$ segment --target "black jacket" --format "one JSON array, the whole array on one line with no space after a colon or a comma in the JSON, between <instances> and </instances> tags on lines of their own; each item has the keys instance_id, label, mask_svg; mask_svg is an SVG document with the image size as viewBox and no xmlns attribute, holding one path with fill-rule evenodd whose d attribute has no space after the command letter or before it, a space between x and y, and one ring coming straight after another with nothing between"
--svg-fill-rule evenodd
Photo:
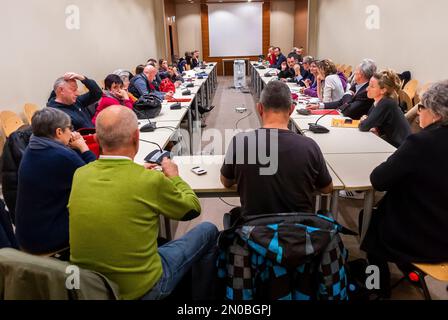
<instances>
[{"instance_id":1,"label":"black jacket","mask_svg":"<svg viewBox=\"0 0 448 320\"><path fill-rule=\"evenodd\" d=\"M31 126L22 126L10 135L4 146L2 157L2 191L5 202L8 207L11 220L13 223L15 220L15 211L17 194L18 176L18 171L21 160L25 150L29 143L30 138L32 134Z\"/></svg>"},{"instance_id":2,"label":"black jacket","mask_svg":"<svg viewBox=\"0 0 448 320\"><path fill-rule=\"evenodd\" d=\"M377 128L381 137L389 143L398 148L411 133L410 126L399 106L396 100L389 98L382 98L376 106L372 106L368 113L368 118L364 121L360 123L359 129L362 131L368 131L373 128Z\"/></svg>"},{"instance_id":3,"label":"black jacket","mask_svg":"<svg viewBox=\"0 0 448 320\"><path fill-rule=\"evenodd\" d=\"M340 109L344 116L349 117L353 119L358 120L364 115L366 115L374 103L374 99L369 99L367 95L367 91L368 83L367 83L359 89L354 95L348 94L344 95L341 100L329 103L325 103L325 109ZM351 91L355 92L356 88L354 84L350 89Z\"/></svg>"},{"instance_id":4,"label":"black jacket","mask_svg":"<svg viewBox=\"0 0 448 320\"><path fill-rule=\"evenodd\" d=\"M281 67L282 63L287 61L287 59L281 52L280 54L276 59L276 63L272 65L270 65L270 68L275 68L281 70Z\"/></svg>"},{"instance_id":5,"label":"black jacket","mask_svg":"<svg viewBox=\"0 0 448 320\"><path fill-rule=\"evenodd\" d=\"M295 76L295 70L292 68L287 67L284 71L280 71L278 75L279 80L280 79L284 78L285 79L290 78L294 78Z\"/></svg>"},{"instance_id":6,"label":"black jacket","mask_svg":"<svg viewBox=\"0 0 448 320\"><path fill-rule=\"evenodd\" d=\"M0 249L5 248L14 248L18 249L17 241L16 240L13 229L12 222L11 224L10 218L7 211L6 212L5 206L2 200L0 200Z\"/></svg>"},{"instance_id":7,"label":"black jacket","mask_svg":"<svg viewBox=\"0 0 448 320\"><path fill-rule=\"evenodd\" d=\"M432 125L419 133L409 136L399 149L385 162L377 167L371 174L370 178L374 189L388 192L380 203L376 212L377 222L370 226L363 246L368 252L385 257L390 261L439 263L448 261L448 204L446 197L448 186L448 126Z\"/></svg>"},{"instance_id":8,"label":"black jacket","mask_svg":"<svg viewBox=\"0 0 448 320\"><path fill-rule=\"evenodd\" d=\"M76 102L72 105L66 105L55 101L56 97L54 91L52 93L47 104L47 108L48 107L56 108L64 112L70 116L72 124L76 130L83 128L95 128L91 120L91 116L88 107L93 104L97 103L101 98L103 93L101 89L94 80L87 79L81 81L86 87L90 91L82 95L77 98Z\"/></svg>"}]
</instances>

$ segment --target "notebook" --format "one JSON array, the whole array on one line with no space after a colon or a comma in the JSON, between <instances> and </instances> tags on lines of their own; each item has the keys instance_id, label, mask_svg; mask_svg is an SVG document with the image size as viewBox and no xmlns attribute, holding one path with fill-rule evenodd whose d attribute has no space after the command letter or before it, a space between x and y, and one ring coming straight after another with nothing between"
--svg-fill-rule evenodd
<instances>
[{"instance_id":1,"label":"notebook","mask_svg":"<svg viewBox=\"0 0 448 320\"><path fill-rule=\"evenodd\" d=\"M345 119L343 118L341 119L332 119L332 127L336 127L351 128L358 128L359 126L360 120Z\"/></svg>"}]
</instances>

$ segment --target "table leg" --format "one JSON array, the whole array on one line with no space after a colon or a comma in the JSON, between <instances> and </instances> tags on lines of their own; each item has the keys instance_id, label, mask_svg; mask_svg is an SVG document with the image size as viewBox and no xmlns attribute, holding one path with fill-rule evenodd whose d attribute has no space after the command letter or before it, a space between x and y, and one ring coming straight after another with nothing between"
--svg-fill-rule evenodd
<instances>
[{"instance_id":1,"label":"table leg","mask_svg":"<svg viewBox=\"0 0 448 320\"><path fill-rule=\"evenodd\" d=\"M338 206L339 194L339 190L333 190L331 198L331 201L330 210L333 215L334 219L337 220L338 218Z\"/></svg>"},{"instance_id":2,"label":"table leg","mask_svg":"<svg viewBox=\"0 0 448 320\"><path fill-rule=\"evenodd\" d=\"M364 211L362 224L362 228L360 238L360 243L362 243L369 227L374 203L374 196L375 192L372 188L371 190L366 191L364 201Z\"/></svg>"},{"instance_id":3,"label":"table leg","mask_svg":"<svg viewBox=\"0 0 448 320\"><path fill-rule=\"evenodd\" d=\"M209 108L211 104L210 102L209 87L208 79L205 83L205 89L206 97L206 101L205 108Z\"/></svg>"},{"instance_id":4,"label":"table leg","mask_svg":"<svg viewBox=\"0 0 448 320\"><path fill-rule=\"evenodd\" d=\"M193 123L192 114L191 105L188 110L187 116L188 118L188 129L190 137L190 155L193 155Z\"/></svg>"},{"instance_id":5,"label":"table leg","mask_svg":"<svg viewBox=\"0 0 448 320\"><path fill-rule=\"evenodd\" d=\"M166 239L170 241L172 240L171 227L170 219L168 217L164 216L164 220L165 234Z\"/></svg>"}]
</instances>

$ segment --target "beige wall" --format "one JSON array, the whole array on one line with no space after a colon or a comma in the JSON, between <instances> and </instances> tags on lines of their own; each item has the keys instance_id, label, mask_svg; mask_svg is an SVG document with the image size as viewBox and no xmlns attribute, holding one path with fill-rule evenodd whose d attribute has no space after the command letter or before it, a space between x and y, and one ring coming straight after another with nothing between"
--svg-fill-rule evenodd
<instances>
[{"instance_id":1,"label":"beige wall","mask_svg":"<svg viewBox=\"0 0 448 320\"><path fill-rule=\"evenodd\" d=\"M200 3L195 3L193 4L176 4L176 20L178 33L179 49L179 55L183 56L186 51L198 50L201 51L202 49L201 18ZM200 56L202 57L202 52Z\"/></svg>"},{"instance_id":2,"label":"beige wall","mask_svg":"<svg viewBox=\"0 0 448 320\"><path fill-rule=\"evenodd\" d=\"M446 59L448 44L446 40L448 1L442 0L318 0L317 16L318 22L317 45L317 52L320 57L331 57L336 63L357 64L363 58L369 57L377 61L380 68L389 67L399 71L410 70L414 78L422 82L434 81L448 78L448 66ZM368 5L377 5L380 9L380 30L368 30L365 23L368 16L365 12Z\"/></svg>"},{"instance_id":3,"label":"beige wall","mask_svg":"<svg viewBox=\"0 0 448 320\"><path fill-rule=\"evenodd\" d=\"M3 46L0 52L0 69L2 73L0 84L2 91L0 95L0 110L9 109L21 113L24 102L30 102L44 106L55 79L67 71L79 72L97 80L105 79L104 76L118 68L133 68L138 64L144 62L151 56L163 56L165 49L163 18L163 0L94 0L18 0L2 2L2 19L0 19L0 38ZM66 27L65 7L72 4L80 8L80 30L69 31Z\"/></svg>"},{"instance_id":4,"label":"beige wall","mask_svg":"<svg viewBox=\"0 0 448 320\"><path fill-rule=\"evenodd\" d=\"M271 45L278 46L281 48L283 53L287 55L295 45L294 42L294 23L295 5L295 1L275 1L271 2L270 31L270 39Z\"/></svg>"}]
</instances>

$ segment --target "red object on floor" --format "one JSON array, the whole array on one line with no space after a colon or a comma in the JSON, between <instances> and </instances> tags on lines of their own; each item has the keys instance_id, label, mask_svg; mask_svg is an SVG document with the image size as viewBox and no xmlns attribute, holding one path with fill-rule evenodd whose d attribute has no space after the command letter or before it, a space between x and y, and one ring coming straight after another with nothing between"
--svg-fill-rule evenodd
<instances>
[{"instance_id":1,"label":"red object on floor","mask_svg":"<svg viewBox=\"0 0 448 320\"><path fill-rule=\"evenodd\" d=\"M419 280L419 275L414 272L410 272L408 275L409 279L413 282L419 282L420 278Z\"/></svg>"}]
</instances>

